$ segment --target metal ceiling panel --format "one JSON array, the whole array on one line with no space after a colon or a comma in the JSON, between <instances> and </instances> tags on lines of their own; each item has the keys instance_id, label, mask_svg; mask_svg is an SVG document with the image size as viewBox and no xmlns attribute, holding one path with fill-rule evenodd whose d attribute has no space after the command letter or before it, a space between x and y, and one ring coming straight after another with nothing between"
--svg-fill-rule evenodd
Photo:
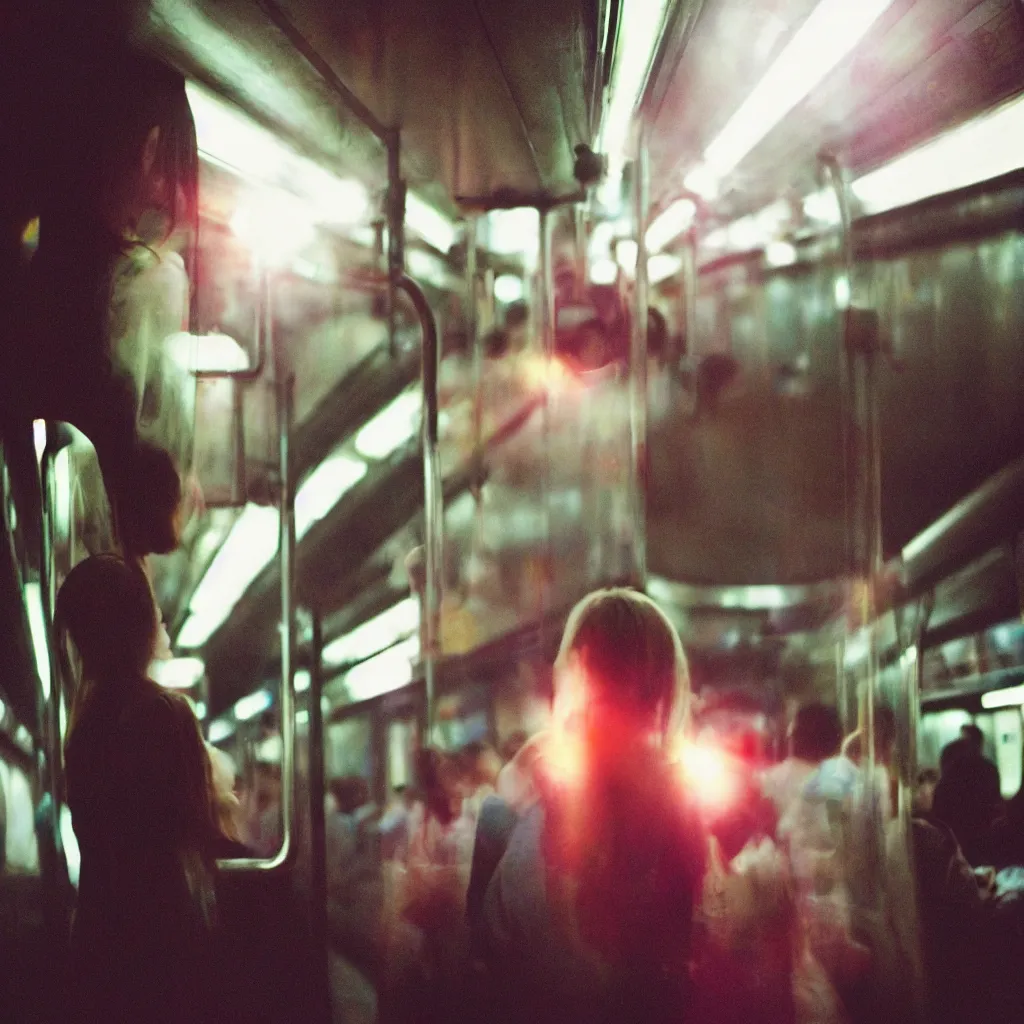
<instances>
[{"instance_id":1,"label":"metal ceiling panel","mask_svg":"<svg viewBox=\"0 0 1024 1024\"><path fill-rule=\"evenodd\" d=\"M561 194L574 190L573 147L590 142L591 108L597 51L598 0L517 0L497 6L480 0L356 0L343 4L312 0L255 3L244 0L156 0L139 4L138 33L143 42L165 54L187 72L207 82L332 166L377 165L383 182L380 147L306 58L312 56L341 81L383 125L401 129L404 173L413 183L441 182L449 196L488 196L506 191ZM301 38L305 57L293 44Z\"/></svg>"}]
</instances>

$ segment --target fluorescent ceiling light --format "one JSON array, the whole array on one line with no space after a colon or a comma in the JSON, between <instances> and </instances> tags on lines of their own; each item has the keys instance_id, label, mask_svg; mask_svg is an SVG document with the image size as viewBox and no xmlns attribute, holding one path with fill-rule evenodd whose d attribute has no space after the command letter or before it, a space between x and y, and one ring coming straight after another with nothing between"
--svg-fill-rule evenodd
<instances>
[{"instance_id":1,"label":"fluorescent ceiling light","mask_svg":"<svg viewBox=\"0 0 1024 1024\"><path fill-rule=\"evenodd\" d=\"M982 707L987 710L996 709L1004 707L1024 705L1024 684L1008 688L982 693L981 700Z\"/></svg>"},{"instance_id":2,"label":"fluorescent ceiling light","mask_svg":"<svg viewBox=\"0 0 1024 1024\"><path fill-rule=\"evenodd\" d=\"M699 164L688 173L684 179L684 184L687 189L706 199L712 199L717 195L719 184L718 179L712 171L705 165Z\"/></svg>"},{"instance_id":3,"label":"fluorescent ceiling light","mask_svg":"<svg viewBox=\"0 0 1024 1024\"><path fill-rule=\"evenodd\" d=\"M530 208L516 208L505 210L494 210L487 215L487 248L491 253L513 256L524 255L535 261L539 253L540 237L540 219L537 211Z\"/></svg>"},{"instance_id":4,"label":"fluorescent ceiling light","mask_svg":"<svg viewBox=\"0 0 1024 1024\"><path fill-rule=\"evenodd\" d=\"M406 197L406 226L430 245L442 253L447 253L455 242L456 236L455 226L448 218L415 194L410 192Z\"/></svg>"},{"instance_id":5,"label":"fluorescent ceiling light","mask_svg":"<svg viewBox=\"0 0 1024 1024\"><path fill-rule=\"evenodd\" d=\"M589 269L590 279L592 283L600 285L609 285L614 284L618 276L618 265L614 260L607 258L592 261Z\"/></svg>"},{"instance_id":6,"label":"fluorescent ceiling light","mask_svg":"<svg viewBox=\"0 0 1024 1024\"><path fill-rule=\"evenodd\" d=\"M31 634L36 665L45 699L49 699L51 688L51 673L47 632L40 585L38 582L29 582L24 585L26 609Z\"/></svg>"},{"instance_id":7,"label":"fluorescent ceiling light","mask_svg":"<svg viewBox=\"0 0 1024 1024\"><path fill-rule=\"evenodd\" d=\"M407 249L406 254L406 262L410 275L416 279L430 284L439 289L447 289L453 286L454 278L443 261L434 254L418 249Z\"/></svg>"},{"instance_id":8,"label":"fluorescent ceiling light","mask_svg":"<svg viewBox=\"0 0 1024 1024\"><path fill-rule=\"evenodd\" d=\"M195 591L189 605L190 615L177 639L177 646L188 649L200 647L225 620L251 583L273 557L278 550L279 516L277 508L249 504L242 510Z\"/></svg>"},{"instance_id":9,"label":"fluorescent ceiling light","mask_svg":"<svg viewBox=\"0 0 1024 1024\"><path fill-rule=\"evenodd\" d=\"M237 721L248 721L270 708L272 703L272 696L269 690L263 689L239 699L234 706L234 715Z\"/></svg>"},{"instance_id":10,"label":"fluorescent ceiling light","mask_svg":"<svg viewBox=\"0 0 1024 1024\"><path fill-rule=\"evenodd\" d=\"M309 721L309 711L306 709L301 709L295 713L295 720L298 725L307 725Z\"/></svg>"},{"instance_id":11,"label":"fluorescent ceiling light","mask_svg":"<svg viewBox=\"0 0 1024 1024\"><path fill-rule=\"evenodd\" d=\"M415 387L402 393L364 426L357 434L355 440L356 451L364 457L377 460L386 458L416 435L420 427L422 414L422 396L420 390Z\"/></svg>"},{"instance_id":12,"label":"fluorescent ceiling light","mask_svg":"<svg viewBox=\"0 0 1024 1024\"><path fill-rule=\"evenodd\" d=\"M648 279L651 284L657 284L676 275L682 269L682 259L674 254L658 253L648 258Z\"/></svg>"},{"instance_id":13,"label":"fluorescent ceiling light","mask_svg":"<svg viewBox=\"0 0 1024 1024\"><path fill-rule=\"evenodd\" d=\"M165 344L175 361L188 372L222 372L246 370L250 364L249 357L245 349L232 337L221 333L214 333L198 336L183 332L169 337Z\"/></svg>"},{"instance_id":14,"label":"fluorescent ceiling light","mask_svg":"<svg viewBox=\"0 0 1024 1024\"><path fill-rule=\"evenodd\" d=\"M311 683L311 675L309 671L305 669L295 671L293 684L295 693L301 693L309 690Z\"/></svg>"},{"instance_id":15,"label":"fluorescent ceiling light","mask_svg":"<svg viewBox=\"0 0 1024 1024\"><path fill-rule=\"evenodd\" d=\"M891 6L892 0L821 0L776 59L762 79L706 150L704 158L709 171L719 179L731 172L760 141L824 80L827 74L853 50L877 20Z\"/></svg>"},{"instance_id":16,"label":"fluorescent ceiling light","mask_svg":"<svg viewBox=\"0 0 1024 1024\"><path fill-rule=\"evenodd\" d=\"M765 258L768 265L772 267L789 266L797 261L797 251L794 245L786 241L776 240L767 245L765 251Z\"/></svg>"},{"instance_id":17,"label":"fluorescent ceiling light","mask_svg":"<svg viewBox=\"0 0 1024 1024\"><path fill-rule=\"evenodd\" d=\"M28 753L33 752L33 741L31 733L24 724L19 724L14 733L14 740L21 749Z\"/></svg>"},{"instance_id":18,"label":"fluorescent ceiling light","mask_svg":"<svg viewBox=\"0 0 1024 1024\"><path fill-rule=\"evenodd\" d=\"M47 436L46 421L43 419L37 419L33 421L33 437L37 463L41 461L46 448Z\"/></svg>"},{"instance_id":19,"label":"fluorescent ceiling light","mask_svg":"<svg viewBox=\"0 0 1024 1024\"><path fill-rule=\"evenodd\" d=\"M830 225L837 225L840 221L840 210L838 200L835 193L832 189L824 189L807 196L803 201L803 211L808 219Z\"/></svg>"},{"instance_id":20,"label":"fluorescent ceiling light","mask_svg":"<svg viewBox=\"0 0 1024 1024\"><path fill-rule=\"evenodd\" d=\"M316 232L314 214L311 206L297 197L280 189L262 189L259 194L249 194L243 197L231 220L231 229L266 266L282 266L314 242Z\"/></svg>"},{"instance_id":21,"label":"fluorescent ceiling light","mask_svg":"<svg viewBox=\"0 0 1024 1024\"><path fill-rule=\"evenodd\" d=\"M692 200L684 198L674 202L657 216L646 231L645 240L649 252L656 253L673 241L690 228L694 220L696 208Z\"/></svg>"},{"instance_id":22,"label":"fluorescent ceiling light","mask_svg":"<svg viewBox=\"0 0 1024 1024\"><path fill-rule=\"evenodd\" d=\"M184 649L194 649L202 646L227 618L248 587L278 553L280 521L277 508L248 504L236 520L195 591L189 605L189 615L177 638L177 646ZM299 489L295 499L295 537L300 540L367 472L366 464L350 456L339 453L329 457L316 468Z\"/></svg>"},{"instance_id":23,"label":"fluorescent ceiling light","mask_svg":"<svg viewBox=\"0 0 1024 1024\"><path fill-rule=\"evenodd\" d=\"M69 881L76 890L79 884L81 864L81 856L80 849L73 826L71 812L68 806L62 803L60 807L59 818L59 829Z\"/></svg>"},{"instance_id":24,"label":"fluorescent ceiling light","mask_svg":"<svg viewBox=\"0 0 1024 1024\"><path fill-rule=\"evenodd\" d=\"M235 731L235 727L234 723L223 718L211 721L208 731L208 739L210 743L217 743L229 737Z\"/></svg>"},{"instance_id":25,"label":"fluorescent ceiling light","mask_svg":"<svg viewBox=\"0 0 1024 1024\"><path fill-rule=\"evenodd\" d=\"M0 699L0 721L1 723L6 714L6 707L3 701Z\"/></svg>"},{"instance_id":26,"label":"fluorescent ceiling light","mask_svg":"<svg viewBox=\"0 0 1024 1024\"><path fill-rule=\"evenodd\" d=\"M638 246L637 242L631 239L621 239L616 246L616 258L619 265L624 270L631 275L635 272L638 253Z\"/></svg>"},{"instance_id":27,"label":"fluorescent ceiling light","mask_svg":"<svg viewBox=\"0 0 1024 1024\"><path fill-rule=\"evenodd\" d=\"M504 274L497 277L494 282L494 293L496 300L506 305L521 301L524 295L524 286L523 281L519 276L511 274Z\"/></svg>"},{"instance_id":28,"label":"fluorescent ceiling light","mask_svg":"<svg viewBox=\"0 0 1024 1024\"><path fill-rule=\"evenodd\" d=\"M911 204L926 198L954 191L1024 168L1024 97L1018 97L1012 101L932 140L855 181L851 187L865 214L873 214Z\"/></svg>"},{"instance_id":29,"label":"fluorescent ceiling light","mask_svg":"<svg viewBox=\"0 0 1024 1024\"><path fill-rule=\"evenodd\" d=\"M349 699L353 703L371 699L409 684L413 678L413 662L419 655L419 636L413 636L401 643L354 667L344 676L343 685Z\"/></svg>"},{"instance_id":30,"label":"fluorescent ceiling light","mask_svg":"<svg viewBox=\"0 0 1024 1024\"><path fill-rule=\"evenodd\" d=\"M196 716L200 721L205 720L208 712L207 704L202 700L195 702L195 712Z\"/></svg>"},{"instance_id":31,"label":"fluorescent ceiling light","mask_svg":"<svg viewBox=\"0 0 1024 1024\"><path fill-rule=\"evenodd\" d=\"M326 665L340 665L368 658L399 640L418 633L420 622L420 601L415 597L410 596L327 645L321 654Z\"/></svg>"},{"instance_id":32,"label":"fluorescent ceiling light","mask_svg":"<svg viewBox=\"0 0 1024 1024\"><path fill-rule=\"evenodd\" d=\"M154 662L151 668L151 673L155 682L164 687L174 689L189 689L196 685L203 677L205 670L205 665L202 659L195 657L179 657Z\"/></svg>"},{"instance_id":33,"label":"fluorescent ceiling light","mask_svg":"<svg viewBox=\"0 0 1024 1024\"><path fill-rule=\"evenodd\" d=\"M361 460L342 453L336 453L320 463L299 488L295 498L295 529L297 541L303 538L311 527L325 516L339 502L342 497L366 475L367 465Z\"/></svg>"},{"instance_id":34,"label":"fluorescent ceiling light","mask_svg":"<svg viewBox=\"0 0 1024 1024\"><path fill-rule=\"evenodd\" d=\"M340 178L298 152L238 109L197 84L190 82L186 88L195 121L199 152L209 161L234 171L248 179L302 196L312 207L317 222L333 225L352 225L364 221L369 213L369 202L365 187L358 181Z\"/></svg>"},{"instance_id":35,"label":"fluorescent ceiling light","mask_svg":"<svg viewBox=\"0 0 1024 1024\"><path fill-rule=\"evenodd\" d=\"M669 0L627 0L621 5L617 38L612 68L610 97L599 133L599 148L609 159L608 187L618 189L634 112L642 96L664 27Z\"/></svg>"}]
</instances>

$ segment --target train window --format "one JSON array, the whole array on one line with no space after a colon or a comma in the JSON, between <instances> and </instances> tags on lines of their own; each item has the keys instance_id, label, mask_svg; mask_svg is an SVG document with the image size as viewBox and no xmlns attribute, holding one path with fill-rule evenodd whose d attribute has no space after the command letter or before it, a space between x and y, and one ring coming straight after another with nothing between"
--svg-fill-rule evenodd
<instances>
[{"instance_id":1,"label":"train window","mask_svg":"<svg viewBox=\"0 0 1024 1024\"><path fill-rule=\"evenodd\" d=\"M387 772L388 790L393 791L397 788L414 784L412 760L417 740L418 731L415 720L408 718L389 721L387 729Z\"/></svg>"},{"instance_id":2,"label":"train window","mask_svg":"<svg viewBox=\"0 0 1024 1024\"><path fill-rule=\"evenodd\" d=\"M5 810L5 834L0 834L0 841L5 843L5 867L8 872L37 874L39 870L39 858L35 828L35 811L31 784L25 772L19 767L0 758L0 785L2 789L3 806L0 810Z\"/></svg>"},{"instance_id":3,"label":"train window","mask_svg":"<svg viewBox=\"0 0 1024 1024\"><path fill-rule=\"evenodd\" d=\"M325 730L325 771L328 778L356 776L366 779L371 778L371 726L369 714L362 714L329 724Z\"/></svg>"}]
</instances>

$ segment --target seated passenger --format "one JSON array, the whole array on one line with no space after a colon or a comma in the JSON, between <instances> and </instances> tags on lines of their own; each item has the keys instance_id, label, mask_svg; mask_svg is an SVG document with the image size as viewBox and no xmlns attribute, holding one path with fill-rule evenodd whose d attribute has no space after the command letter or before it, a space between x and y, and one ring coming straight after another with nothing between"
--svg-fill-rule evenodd
<instances>
[{"instance_id":1,"label":"seated passenger","mask_svg":"<svg viewBox=\"0 0 1024 1024\"><path fill-rule=\"evenodd\" d=\"M556 727L532 748L537 801L522 812L485 894L482 931L496 987L491 1009L517 1021L653 1021L685 1019L692 920L704 872L707 845L670 755L688 695L688 672L676 632L660 610L644 596L625 590L606 590L585 597L569 617L556 666Z\"/></svg>"},{"instance_id":2,"label":"seated passenger","mask_svg":"<svg viewBox=\"0 0 1024 1024\"><path fill-rule=\"evenodd\" d=\"M72 938L73 1020L179 1022L209 1019L203 968L208 961L214 912L214 861L218 832L214 818L209 763L195 716L184 698L159 686L144 676L156 645L157 621L151 589L141 569L110 554L89 558L71 571L57 598L57 620L73 644L82 671L72 707L66 751L67 798L81 853L79 896Z\"/></svg>"},{"instance_id":3,"label":"seated passenger","mask_svg":"<svg viewBox=\"0 0 1024 1024\"><path fill-rule=\"evenodd\" d=\"M183 329L188 309L188 282L183 259L167 244L175 231L197 218L198 159L195 130L182 76L153 59L121 53L95 63L85 96L61 139L61 157L40 212L39 247L22 281L9 336L0 342L0 380L8 384L0 404L12 422L43 418L68 422L85 432L95 447L111 508L115 535L125 553L137 556L172 550L177 545L182 488L176 464L187 460L192 414L188 368L176 367L164 340Z\"/></svg>"},{"instance_id":4,"label":"seated passenger","mask_svg":"<svg viewBox=\"0 0 1024 1024\"><path fill-rule=\"evenodd\" d=\"M989 769L993 766L981 757L974 744L961 738L946 746L941 753L941 777L935 789L932 814L952 830L967 860L974 866L992 863L996 824L1003 811L1003 802L999 790L998 775L993 779Z\"/></svg>"}]
</instances>

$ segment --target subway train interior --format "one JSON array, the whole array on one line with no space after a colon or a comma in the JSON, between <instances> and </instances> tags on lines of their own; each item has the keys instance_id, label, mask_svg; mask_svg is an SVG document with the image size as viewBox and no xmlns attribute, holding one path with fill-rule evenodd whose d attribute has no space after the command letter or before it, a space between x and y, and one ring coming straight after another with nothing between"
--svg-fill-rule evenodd
<instances>
[{"instance_id":1,"label":"subway train interior","mask_svg":"<svg viewBox=\"0 0 1024 1024\"><path fill-rule=\"evenodd\" d=\"M495 886L515 876L529 752L571 787L572 715L558 712L574 678L559 653L574 604L603 587L644 593L681 638L690 696L663 747L708 850L678 966L689 1001L680 1014L659 1016L623 995L614 1010L553 1019L814 1023L1024 1021L1024 2L1008 0L107 0L82 7L46 0L3 16L0 120L3 245L0 375L3 536L0 566L0 1021L74 1022L76 907L97 838L68 801L69 741L101 689L69 650L56 599L71 572L103 551L128 553L99 436L102 373L131 383L138 431L173 457L182 483L174 543L148 547L142 563L164 627L149 679L187 699L205 743L226 846L215 865L221 917L235 917L229 959L247 979L217 1020L360 1022L548 1020L534 998L551 924L487 936ZM87 258L57 259L63 141L134 101L131 80L113 100L90 85L122 50L183 79L198 152L198 207L187 223L146 235L140 219L101 278L103 343L93 353L73 322L32 369L45 314L77 289ZM474 902L487 805L521 814ZM51 277L31 274L50 248ZM201 984L180 966L179 988Z\"/></svg>"}]
</instances>

